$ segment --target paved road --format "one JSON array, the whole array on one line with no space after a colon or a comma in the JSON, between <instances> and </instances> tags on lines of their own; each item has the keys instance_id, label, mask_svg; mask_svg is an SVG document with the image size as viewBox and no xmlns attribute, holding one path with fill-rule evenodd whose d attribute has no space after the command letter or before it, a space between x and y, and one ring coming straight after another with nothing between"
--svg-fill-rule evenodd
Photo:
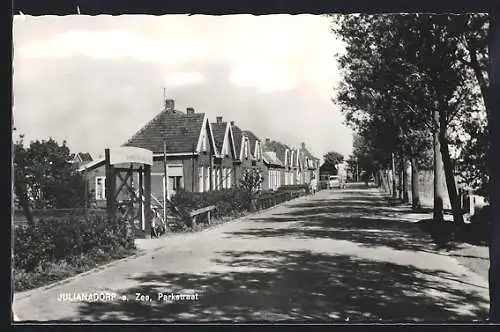
<instances>
[{"instance_id":1,"label":"paved road","mask_svg":"<svg viewBox=\"0 0 500 332\"><path fill-rule=\"evenodd\" d=\"M349 188L340 192L323 191L312 197L298 199L292 203L203 232L162 239L165 246L144 256L120 263L104 270L43 291L37 290L29 292L29 297L16 296L14 311L23 320L163 320L202 321L225 320L241 321L282 320L292 321L331 320L435 321L483 319L487 316L488 293L486 280L462 266L453 258L434 251L430 239L421 232L411 219L404 219L401 209L388 206L376 189ZM91 292L104 289L129 296L127 301L119 300L109 303L59 302L57 298L59 294L69 292ZM172 291L186 293L193 289L198 292L198 300L177 302L157 301L158 292L168 293ZM152 301L135 301L136 293L151 296Z\"/></svg>"}]
</instances>

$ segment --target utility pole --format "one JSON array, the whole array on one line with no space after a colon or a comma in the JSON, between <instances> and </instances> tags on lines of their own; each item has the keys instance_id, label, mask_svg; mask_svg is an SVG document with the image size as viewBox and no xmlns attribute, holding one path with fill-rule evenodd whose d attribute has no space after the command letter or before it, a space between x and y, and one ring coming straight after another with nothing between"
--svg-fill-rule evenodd
<instances>
[{"instance_id":1,"label":"utility pole","mask_svg":"<svg viewBox=\"0 0 500 332\"><path fill-rule=\"evenodd\" d=\"M168 192L168 188L169 180L168 182L167 159L167 148L166 141L164 141L163 148L163 156L164 176L164 184L163 205L163 215L164 223L167 224L167 206Z\"/></svg>"}]
</instances>

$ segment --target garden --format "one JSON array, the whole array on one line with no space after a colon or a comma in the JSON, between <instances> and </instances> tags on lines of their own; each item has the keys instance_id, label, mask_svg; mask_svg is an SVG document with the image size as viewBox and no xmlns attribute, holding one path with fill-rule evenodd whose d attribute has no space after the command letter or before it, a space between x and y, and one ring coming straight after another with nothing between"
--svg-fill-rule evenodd
<instances>
[{"instance_id":1,"label":"garden","mask_svg":"<svg viewBox=\"0 0 500 332\"><path fill-rule=\"evenodd\" d=\"M88 209L83 206L85 190L83 178L71 168L69 150L65 144L60 145L53 140L32 142L27 148L20 139L15 145L14 169L15 173L14 188L14 218L13 285L16 292L37 288L75 275L115 260L127 257L136 253L135 239L136 235L132 224L129 220L118 217L113 220L109 220L104 209ZM201 193L178 191L171 201L172 205L178 213L177 223L179 227L169 230L167 234L176 231L198 231L208 226L201 223L194 228L189 224L188 211L214 205L212 225L229 221L246 214L268 208L308 193L308 185L283 186L276 191L260 191L262 177L258 171L249 168L243 175L237 188Z\"/></svg>"}]
</instances>

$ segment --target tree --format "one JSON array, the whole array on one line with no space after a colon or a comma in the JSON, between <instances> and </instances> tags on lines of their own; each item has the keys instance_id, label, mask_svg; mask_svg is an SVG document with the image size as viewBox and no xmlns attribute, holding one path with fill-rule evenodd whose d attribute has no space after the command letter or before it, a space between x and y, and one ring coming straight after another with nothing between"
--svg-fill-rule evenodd
<instances>
[{"instance_id":1,"label":"tree","mask_svg":"<svg viewBox=\"0 0 500 332\"><path fill-rule=\"evenodd\" d=\"M455 118L464 118L477 102L470 68L456 56L463 48L456 37L456 30L452 31L449 26L456 26L456 15L415 15L355 15L342 19L335 30L348 44L346 54L339 59L344 72L344 88L336 99L343 104L347 120L353 119L358 128L366 127L367 123L371 123L373 132L374 124L387 130L387 135L393 138L385 149L387 153L399 154L400 165L410 150L416 146L418 150L425 150L427 142L415 142L410 134L412 130L420 133L417 137L424 137L427 131L434 134L435 166L435 176L437 181L443 168L449 195L454 213L454 220L459 223L463 223L454 176L455 167L450 156L448 128ZM435 190L436 197L435 216L437 220L442 220L441 195Z\"/></svg>"},{"instance_id":2,"label":"tree","mask_svg":"<svg viewBox=\"0 0 500 332\"><path fill-rule=\"evenodd\" d=\"M335 167L344 161L344 156L341 154L337 152L333 151L327 153L323 156L325 164L334 166Z\"/></svg>"},{"instance_id":3,"label":"tree","mask_svg":"<svg viewBox=\"0 0 500 332\"><path fill-rule=\"evenodd\" d=\"M30 200L28 194L28 187L27 174L24 172L27 168L26 161L27 163L26 152L23 143L24 136L22 134L18 141L14 145L13 153L14 153L13 167L14 169L14 189L17 200L17 204L22 208L25 216L29 224L33 222L33 216L31 211Z\"/></svg>"},{"instance_id":4,"label":"tree","mask_svg":"<svg viewBox=\"0 0 500 332\"><path fill-rule=\"evenodd\" d=\"M252 168L248 168L244 170L242 177L240 181L241 187L247 194L250 202L250 211L254 211L256 207L255 206L256 203L255 200L260 190L263 181L263 177L261 173L258 169Z\"/></svg>"},{"instance_id":5,"label":"tree","mask_svg":"<svg viewBox=\"0 0 500 332\"><path fill-rule=\"evenodd\" d=\"M38 208L71 208L83 206L85 192L83 176L73 170L69 162L70 158L70 151L65 142L60 145L54 140L50 139L46 141L35 141L30 143L29 147L24 148L23 138L21 135L21 139L16 143L14 160L15 180L16 193L18 197L20 206L26 206L27 199L29 207ZM29 212L23 207L25 214Z\"/></svg>"}]
</instances>

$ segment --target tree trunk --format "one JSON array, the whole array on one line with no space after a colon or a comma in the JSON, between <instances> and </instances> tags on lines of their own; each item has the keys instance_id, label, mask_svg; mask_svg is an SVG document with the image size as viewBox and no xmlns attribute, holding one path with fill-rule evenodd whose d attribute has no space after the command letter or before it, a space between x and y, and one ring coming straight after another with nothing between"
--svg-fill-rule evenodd
<instances>
[{"instance_id":1,"label":"tree trunk","mask_svg":"<svg viewBox=\"0 0 500 332\"><path fill-rule=\"evenodd\" d=\"M407 159L406 161L403 157L403 201L404 203L408 203L409 202L408 187L408 176Z\"/></svg>"},{"instance_id":2,"label":"tree trunk","mask_svg":"<svg viewBox=\"0 0 500 332\"><path fill-rule=\"evenodd\" d=\"M440 134L439 136L440 140L441 155L442 155L444 170L448 194L452 210L453 219L456 224L464 224L463 216L461 212L459 197L457 193L456 183L454 177L454 170L452 162L449 151L448 142L445 135L444 131L441 127ZM444 123L439 126L444 128Z\"/></svg>"},{"instance_id":3,"label":"tree trunk","mask_svg":"<svg viewBox=\"0 0 500 332\"><path fill-rule=\"evenodd\" d=\"M443 194L441 186L443 179L443 162L441 154L440 143L439 139L440 121L439 122L440 117L439 113L436 109L434 112L434 122L437 127L434 131L433 135L434 163L434 195L433 218L434 222L441 222L444 220L443 213Z\"/></svg>"},{"instance_id":4,"label":"tree trunk","mask_svg":"<svg viewBox=\"0 0 500 332\"><path fill-rule=\"evenodd\" d=\"M411 157L411 174L412 196L412 208L415 209L419 209L421 208L421 204L419 194L419 173L418 168L417 161L415 157Z\"/></svg>"},{"instance_id":5,"label":"tree trunk","mask_svg":"<svg viewBox=\"0 0 500 332\"><path fill-rule=\"evenodd\" d=\"M467 47L469 52L470 58L470 64L473 70L479 85L484 104L487 109L488 105L488 85L484 77L477 58L477 51L474 40L467 40Z\"/></svg>"},{"instance_id":6,"label":"tree trunk","mask_svg":"<svg viewBox=\"0 0 500 332\"><path fill-rule=\"evenodd\" d=\"M398 179L399 199L403 201L404 203L404 157L402 153L400 154L399 163L399 168L398 175L399 173Z\"/></svg>"},{"instance_id":7,"label":"tree trunk","mask_svg":"<svg viewBox=\"0 0 500 332\"><path fill-rule=\"evenodd\" d=\"M393 152L391 156L392 160L392 196L393 198L397 198L397 187L396 178L396 174L395 157Z\"/></svg>"},{"instance_id":8,"label":"tree trunk","mask_svg":"<svg viewBox=\"0 0 500 332\"><path fill-rule=\"evenodd\" d=\"M490 23L489 36L490 74L490 91L488 99L489 103L487 108L488 114L488 125L490 144L490 149L488 153L490 164L490 174L492 183L498 183L499 177L500 161L497 151L500 146L498 131L495 135L493 128L500 128L500 118L499 113L500 103L498 91L500 87L497 74L500 68L500 64L498 56L500 52L500 26L497 21L496 12L494 10L489 13ZM490 259L489 278L490 312L490 321L498 323L500 320L500 217L497 212L500 205L498 185L491 187L490 199L492 208L491 210L490 223L489 255Z\"/></svg>"}]
</instances>

